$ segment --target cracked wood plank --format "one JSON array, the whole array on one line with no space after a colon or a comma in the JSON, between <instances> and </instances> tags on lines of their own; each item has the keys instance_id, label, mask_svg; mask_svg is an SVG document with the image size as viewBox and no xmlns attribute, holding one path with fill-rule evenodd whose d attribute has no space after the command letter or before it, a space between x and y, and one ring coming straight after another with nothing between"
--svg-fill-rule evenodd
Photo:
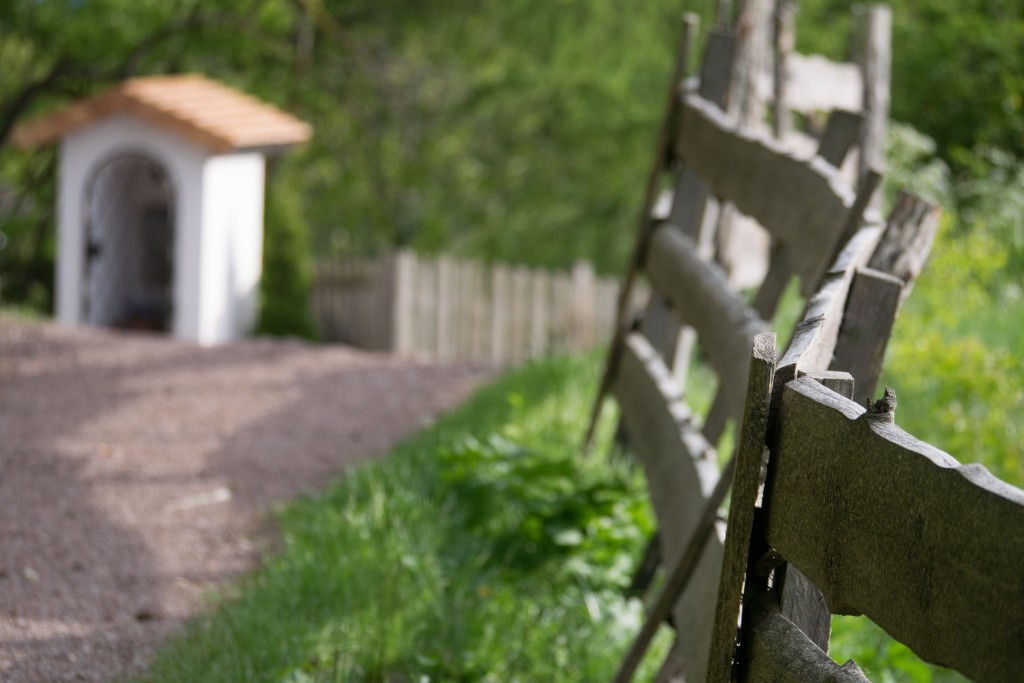
<instances>
[{"instance_id":1,"label":"cracked wood plank","mask_svg":"<svg viewBox=\"0 0 1024 683\"><path fill-rule=\"evenodd\" d=\"M1011 680L1024 668L1024 573L1024 492L997 479L980 465L963 465L948 454L909 435L894 424L891 413L868 415L864 408L804 377L789 383L782 393L777 444L772 454L765 495L766 541L821 589L833 614L865 614L926 661L952 668L978 681Z\"/></svg>"}]
</instances>

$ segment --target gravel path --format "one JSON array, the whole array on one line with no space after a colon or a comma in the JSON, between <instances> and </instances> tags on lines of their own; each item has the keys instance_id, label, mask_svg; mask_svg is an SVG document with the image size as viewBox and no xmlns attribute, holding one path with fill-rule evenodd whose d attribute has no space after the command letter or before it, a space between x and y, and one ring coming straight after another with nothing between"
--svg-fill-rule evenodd
<instances>
[{"instance_id":1,"label":"gravel path","mask_svg":"<svg viewBox=\"0 0 1024 683\"><path fill-rule=\"evenodd\" d=\"M67 329L0 316L0 680L10 683L26 681L103 681L144 668L157 643L203 606L203 593L253 566L272 538L266 514L274 504L319 486L350 464L379 453L462 399L489 374L482 368L417 364L342 347L315 347L296 342L252 341L208 350L156 337Z\"/></svg>"}]
</instances>

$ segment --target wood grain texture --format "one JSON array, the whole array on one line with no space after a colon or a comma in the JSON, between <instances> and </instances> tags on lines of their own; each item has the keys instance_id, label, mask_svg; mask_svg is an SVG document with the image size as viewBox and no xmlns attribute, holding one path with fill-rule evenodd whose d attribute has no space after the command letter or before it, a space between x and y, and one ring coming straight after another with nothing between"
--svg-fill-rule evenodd
<instances>
[{"instance_id":1,"label":"wood grain texture","mask_svg":"<svg viewBox=\"0 0 1024 683\"><path fill-rule=\"evenodd\" d=\"M790 85L788 76L789 60L795 49L795 17L796 5L794 0L779 0L776 4L774 17L773 46L773 79L772 112L773 135L778 139L785 139L792 129L792 118L788 102Z\"/></svg>"},{"instance_id":2,"label":"wood grain texture","mask_svg":"<svg viewBox=\"0 0 1024 683\"><path fill-rule=\"evenodd\" d=\"M999 480L979 465L961 465L953 457L912 437L892 423L866 415L864 408L805 378L788 383L782 394L777 448L773 451L765 496L766 540L822 590L833 613L866 615L927 661L953 668L978 681L1012 681L1024 668L1024 573L1024 492Z\"/></svg>"},{"instance_id":3,"label":"wood grain texture","mask_svg":"<svg viewBox=\"0 0 1024 683\"><path fill-rule=\"evenodd\" d=\"M885 273L866 268L856 270L848 297L842 325L835 349L832 366L849 372L857 379L853 395L848 397L861 404L873 395L882 371L885 352L895 321L904 286L904 281Z\"/></svg>"},{"instance_id":4,"label":"wood grain texture","mask_svg":"<svg viewBox=\"0 0 1024 683\"><path fill-rule=\"evenodd\" d=\"M654 287L669 299L680 320L695 329L711 364L720 378L719 391L731 416L738 415L743 404L750 348L755 335L767 327L729 286L721 270L698 255L695 242L668 226L661 226L652 239L646 267Z\"/></svg>"},{"instance_id":5,"label":"wood grain texture","mask_svg":"<svg viewBox=\"0 0 1024 683\"><path fill-rule=\"evenodd\" d=\"M832 615L824 597L818 588L792 564L784 563L774 571L774 579L779 601L779 609L781 614L798 628L813 643L824 652L828 652L830 640Z\"/></svg>"},{"instance_id":6,"label":"wood grain texture","mask_svg":"<svg viewBox=\"0 0 1024 683\"><path fill-rule=\"evenodd\" d=\"M640 331L644 336L657 351L669 368L673 366L680 331L680 320L678 314L670 305L665 296L656 290L652 290L640 323Z\"/></svg>"},{"instance_id":7,"label":"wood grain texture","mask_svg":"<svg viewBox=\"0 0 1024 683\"><path fill-rule=\"evenodd\" d=\"M774 333L762 333L755 338L752 350L745 403L743 413L729 513L722 568L719 580L714 622L708 657L707 681L714 683L727 683L731 680L732 664L734 658L741 599L747 564L757 496L759 491L762 456L764 452L770 399L776 359L775 338Z\"/></svg>"},{"instance_id":8,"label":"wood grain texture","mask_svg":"<svg viewBox=\"0 0 1024 683\"><path fill-rule=\"evenodd\" d=\"M837 169L841 167L849 151L858 141L865 122L865 116L858 112L840 109L836 109L830 112L824 132L819 142L818 155Z\"/></svg>"},{"instance_id":9,"label":"wood grain texture","mask_svg":"<svg viewBox=\"0 0 1024 683\"><path fill-rule=\"evenodd\" d=\"M661 357L641 334L632 333L626 337L620 366L612 384L612 391L620 406L633 452L643 468L658 524L665 567L677 566L698 528L707 503L719 481L719 471L714 450L697 430L692 416L680 399L680 393ZM687 680L703 680L721 561L722 538L715 532L706 542L684 590L668 607L674 613L680 636L680 659L686 670Z\"/></svg>"},{"instance_id":10,"label":"wood grain texture","mask_svg":"<svg viewBox=\"0 0 1024 683\"><path fill-rule=\"evenodd\" d=\"M903 281L904 285L900 301L904 301L909 294L922 270L929 254L937 232L941 213L938 208L921 198L900 190L888 217L886 231L868 263L868 267L891 275Z\"/></svg>"},{"instance_id":11,"label":"wood grain texture","mask_svg":"<svg viewBox=\"0 0 1024 683\"><path fill-rule=\"evenodd\" d=\"M858 113L842 110L833 110L829 115L826 126L818 147L818 156L837 169L841 167L852 146L857 142L864 122L864 116ZM768 271L756 294L753 306L756 312L765 320L769 320L774 316L778 303L794 273L788 252L790 247L776 241L772 246Z\"/></svg>"},{"instance_id":12,"label":"wood grain texture","mask_svg":"<svg viewBox=\"0 0 1024 683\"><path fill-rule=\"evenodd\" d=\"M822 286L816 294L809 299L803 316L777 369L777 379L784 383L796 377L798 373L829 369L841 326L842 317L848 293L857 267L862 266L870 257L882 234L882 226L869 226L863 228L846 244L826 276ZM777 384L776 391L780 390L781 384Z\"/></svg>"},{"instance_id":13,"label":"wood grain texture","mask_svg":"<svg viewBox=\"0 0 1024 683\"><path fill-rule=\"evenodd\" d=\"M751 615L753 623L748 640L744 644L744 659L739 680L743 683L868 683L868 679L852 660L840 666L808 639L804 633L776 610L769 607L761 607L744 613Z\"/></svg>"},{"instance_id":14,"label":"wood grain texture","mask_svg":"<svg viewBox=\"0 0 1024 683\"><path fill-rule=\"evenodd\" d=\"M889 7L880 4L869 7L866 18L864 56L862 64L863 78L863 109L868 116L860 146L859 174L862 181L870 170L884 172L886 166L885 151L890 105L891 55L891 37L892 13ZM881 198L879 193L874 206L879 206Z\"/></svg>"},{"instance_id":15,"label":"wood grain texture","mask_svg":"<svg viewBox=\"0 0 1024 683\"><path fill-rule=\"evenodd\" d=\"M854 193L842 180L837 169L819 157L805 158L791 152L779 143L764 135L739 129L734 121L711 103L695 94L686 95L681 107L682 123L677 141L677 152L708 184L715 195L734 204L739 210L755 219L769 231L774 239L790 247L793 267L806 281L813 281L820 271L822 255L833 253L854 201Z\"/></svg>"},{"instance_id":16,"label":"wood grain texture","mask_svg":"<svg viewBox=\"0 0 1024 683\"><path fill-rule=\"evenodd\" d=\"M818 382L833 391L847 398L853 399L855 383L853 375L849 372L833 370L813 370L803 375Z\"/></svg>"}]
</instances>

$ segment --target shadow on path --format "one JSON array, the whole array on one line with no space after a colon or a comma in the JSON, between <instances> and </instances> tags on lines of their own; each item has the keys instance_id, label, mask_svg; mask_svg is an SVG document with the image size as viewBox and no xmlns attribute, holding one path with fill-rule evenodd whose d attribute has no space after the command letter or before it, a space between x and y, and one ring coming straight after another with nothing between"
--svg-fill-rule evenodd
<instances>
[{"instance_id":1,"label":"shadow on path","mask_svg":"<svg viewBox=\"0 0 1024 683\"><path fill-rule=\"evenodd\" d=\"M422 365L339 347L315 347L293 342L254 341L209 350L158 338L64 329L0 317L0 588L0 680L9 681L105 680L143 667L157 642L202 606L202 594L253 565L270 536L262 531L268 509L302 492L326 486L346 466L383 451L462 398L490 373L480 367Z\"/></svg>"}]
</instances>

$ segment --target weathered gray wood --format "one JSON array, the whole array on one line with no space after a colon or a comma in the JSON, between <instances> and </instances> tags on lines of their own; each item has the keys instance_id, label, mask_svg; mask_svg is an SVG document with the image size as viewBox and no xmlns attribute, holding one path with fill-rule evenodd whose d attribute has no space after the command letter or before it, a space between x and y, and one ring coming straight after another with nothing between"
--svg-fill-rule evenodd
<instances>
[{"instance_id":1,"label":"weathered gray wood","mask_svg":"<svg viewBox=\"0 0 1024 683\"><path fill-rule=\"evenodd\" d=\"M548 307L550 287L550 280L547 272L537 270L532 273L531 291L532 297L530 332L530 354L532 358L539 358L546 353L548 345L549 313Z\"/></svg>"},{"instance_id":2,"label":"weathered gray wood","mask_svg":"<svg viewBox=\"0 0 1024 683\"><path fill-rule=\"evenodd\" d=\"M719 202L709 194L706 183L688 166L683 163L672 198L667 222L695 241L700 255L707 260L711 260L714 250L715 233L721 208ZM736 38L731 32L713 31L708 36L698 89L699 95L720 106L724 106L729 87L736 48ZM670 331L662 336L666 341L675 340L675 346L670 352L667 343L663 348L666 359L680 381L684 383L695 339L694 334L686 329L674 333ZM657 324L661 326L678 324L676 318L664 317ZM656 316L662 313L655 311Z\"/></svg>"},{"instance_id":3,"label":"weathered gray wood","mask_svg":"<svg viewBox=\"0 0 1024 683\"><path fill-rule=\"evenodd\" d=\"M437 359L443 361L449 361L454 359L454 331L453 308L455 290L454 285L454 264L448 257L442 257L437 260L436 316L435 329L436 337L435 346Z\"/></svg>"},{"instance_id":4,"label":"weathered gray wood","mask_svg":"<svg viewBox=\"0 0 1024 683\"><path fill-rule=\"evenodd\" d=\"M710 443L717 444L725 430L729 420L737 416L736 405L729 405L731 391L723 391L723 387L719 387L702 424L701 432Z\"/></svg>"},{"instance_id":5,"label":"weathered gray wood","mask_svg":"<svg viewBox=\"0 0 1024 683\"><path fill-rule=\"evenodd\" d=\"M750 369L736 461L735 475L730 503L728 528L723 555L708 662L707 680L713 683L728 683L731 679L743 583L745 576L756 501L759 487L762 456L764 451L770 398L776 358L775 334L765 333L755 337L751 356Z\"/></svg>"},{"instance_id":6,"label":"weathered gray wood","mask_svg":"<svg viewBox=\"0 0 1024 683\"><path fill-rule=\"evenodd\" d=\"M508 354L507 328L508 324L510 296L510 275L508 270L504 265L497 264L492 267L491 274L491 321L490 348L491 352L490 359L492 364L497 365L503 364Z\"/></svg>"},{"instance_id":7,"label":"weathered gray wood","mask_svg":"<svg viewBox=\"0 0 1024 683\"><path fill-rule=\"evenodd\" d=\"M748 631L749 637L744 644L744 659L739 680L743 683L869 683L858 666L851 660L843 665L838 664L812 642L790 621L773 609L759 606L758 610L748 610L744 613L751 615L753 623Z\"/></svg>"},{"instance_id":8,"label":"weathered gray wood","mask_svg":"<svg viewBox=\"0 0 1024 683\"><path fill-rule=\"evenodd\" d=\"M760 125L764 118L764 105L767 98L759 92L758 83L761 74L769 72L771 57L771 20L774 0L745 0L739 6L737 41L727 109L745 127Z\"/></svg>"},{"instance_id":9,"label":"weathered gray wood","mask_svg":"<svg viewBox=\"0 0 1024 683\"><path fill-rule=\"evenodd\" d=\"M835 109L830 112L824 132L819 142L818 155L837 169L841 167L849 151L858 140L865 123L865 116L857 112L839 109Z\"/></svg>"},{"instance_id":10,"label":"weathered gray wood","mask_svg":"<svg viewBox=\"0 0 1024 683\"><path fill-rule=\"evenodd\" d=\"M762 319L771 320L776 312L778 304L785 290L793 276L793 270L789 263L788 247L778 243L772 245L769 260L769 268L754 298L753 308Z\"/></svg>"},{"instance_id":11,"label":"weathered gray wood","mask_svg":"<svg viewBox=\"0 0 1024 683\"><path fill-rule=\"evenodd\" d=\"M803 55L795 52L789 59L788 77L791 84L788 101L789 107L802 113L808 113L843 109L853 111L861 110L863 106L863 76L860 68L855 64L834 62L820 55Z\"/></svg>"},{"instance_id":12,"label":"weathered gray wood","mask_svg":"<svg viewBox=\"0 0 1024 683\"><path fill-rule=\"evenodd\" d=\"M938 229L940 214L939 209L917 196L901 191L897 196L888 218L886 230L867 267L898 277L905 283L900 302L904 301L909 294L926 261Z\"/></svg>"},{"instance_id":13,"label":"weathered gray wood","mask_svg":"<svg viewBox=\"0 0 1024 683\"><path fill-rule=\"evenodd\" d=\"M673 643L671 650L665 659L654 680L654 683L685 683L685 676L681 662L680 643L678 637Z\"/></svg>"},{"instance_id":14,"label":"weathered gray wood","mask_svg":"<svg viewBox=\"0 0 1024 683\"><path fill-rule=\"evenodd\" d=\"M720 207L718 201L709 195L707 187L693 169L686 165L680 172L669 214L666 222L675 226L681 231L696 241L700 247L702 255L709 259L713 251L713 235Z\"/></svg>"},{"instance_id":15,"label":"weathered gray wood","mask_svg":"<svg viewBox=\"0 0 1024 683\"><path fill-rule=\"evenodd\" d=\"M864 227L848 242L829 271L821 288L808 302L803 316L795 331L788 348L778 366L776 381L786 382L796 377L798 372L829 369L837 340L847 295L856 269L867 261L881 237L882 227L877 225Z\"/></svg>"},{"instance_id":16,"label":"weathered gray wood","mask_svg":"<svg viewBox=\"0 0 1024 683\"><path fill-rule=\"evenodd\" d=\"M595 278L593 266L589 262L583 261L577 261L574 265L572 271L572 301L573 341L576 348L587 348L596 343Z\"/></svg>"},{"instance_id":17,"label":"weathered gray wood","mask_svg":"<svg viewBox=\"0 0 1024 683\"><path fill-rule=\"evenodd\" d=\"M780 410L777 447L773 450L765 496L766 540L822 590L833 613L866 615L927 661L951 667L978 681L1013 680L1024 668L1024 574L1024 492L1000 481L979 465L961 465L954 458L898 429L886 413L874 414L803 377L786 385Z\"/></svg>"},{"instance_id":18,"label":"weathered gray wood","mask_svg":"<svg viewBox=\"0 0 1024 683\"><path fill-rule=\"evenodd\" d=\"M665 296L656 290L651 290L649 300L640 323L640 331L657 351L667 365L672 368L675 358L676 348L679 340L680 324L679 316L669 304Z\"/></svg>"},{"instance_id":19,"label":"weathered gray wood","mask_svg":"<svg viewBox=\"0 0 1024 683\"><path fill-rule=\"evenodd\" d=\"M886 347L894 324L904 285L901 279L867 268L858 269L854 277L848 297L842 325L835 349L832 366L849 371L856 379L855 391L851 398L860 403L872 396L881 374Z\"/></svg>"},{"instance_id":20,"label":"weathered gray wood","mask_svg":"<svg viewBox=\"0 0 1024 683\"><path fill-rule=\"evenodd\" d=\"M846 156L858 138L864 121L864 115L842 110L833 110L830 114L818 148L818 156L837 169L841 167ZM778 303L794 273L788 254L789 246L776 242L772 247L768 271L755 296L753 307L763 320L769 320L774 316Z\"/></svg>"},{"instance_id":21,"label":"weathered gray wood","mask_svg":"<svg viewBox=\"0 0 1024 683\"><path fill-rule=\"evenodd\" d=\"M671 156L673 131L682 83L689 69L689 53L699 25L699 18L691 12L683 15L680 35L675 58L675 65L669 86L664 115L655 148L654 162L649 173L643 204L635 235L632 256L619 292L612 339L584 438L583 451L588 450L592 442L604 399L608 392L621 355L622 341L626 328L629 305L633 294L636 277L644 258L652 224L652 211L659 192L659 185L666 164ZM711 49L710 40L707 49Z\"/></svg>"},{"instance_id":22,"label":"weathered gray wood","mask_svg":"<svg viewBox=\"0 0 1024 683\"><path fill-rule=\"evenodd\" d=\"M698 91L701 97L720 106L724 106L730 87L736 57L737 47L736 35L731 31L723 28L715 28L708 32L702 64Z\"/></svg>"},{"instance_id":23,"label":"weathered gray wood","mask_svg":"<svg viewBox=\"0 0 1024 683\"><path fill-rule=\"evenodd\" d=\"M720 478L714 450L697 431L692 415L679 399L679 391L663 361L642 335L633 332L625 340L621 362L612 387L630 435L631 449L644 470L659 529L666 567L676 567L694 541ZM681 658L688 680L703 680L721 560L721 539L716 531L699 543L697 555L686 561L694 564L663 609L658 624L672 611L680 637ZM647 644L640 648L640 655L646 650Z\"/></svg>"},{"instance_id":24,"label":"weathered gray wood","mask_svg":"<svg viewBox=\"0 0 1024 683\"><path fill-rule=\"evenodd\" d=\"M417 277L416 295L417 327L417 343L415 351L420 354L429 355L436 353L437 293L437 274L436 261L420 258L416 269Z\"/></svg>"},{"instance_id":25,"label":"weathered gray wood","mask_svg":"<svg viewBox=\"0 0 1024 683\"><path fill-rule=\"evenodd\" d=\"M928 203L902 191L898 196L884 232L869 261L870 270L862 270L855 279L835 352L833 367L851 371L857 379L858 386L854 398L860 402L872 395L880 375L888 340L900 305L907 296L923 267L937 231L939 212Z\"/></svg>"},{"instance_id":26,"label":"weathered gray wood","mask_svg":"<svg viewBox=\"0 0 1024 683\"><path fill-rule=\"evenodd\" d=\"M784 563L775 570L774 577L776 590L779 596L779 609L781 614L798 628L813 643L824 652L828 652L831 632L831 620L832 616L824 597L814 584L793 565Z\"/></svg>"},{"instance_id":27,"label":"weathered gray wood","mask_svg":"<svg viewBox=\"0 0 1024 683\"><path fill-rule=\"evenodd\" d=\"M416 273L416 263L415 256L410 252L402 250L395 255L394 284L395 300L393 310L393 325L394 335L392 348L400 355L407 356L412 355L415 349L415 334L413 321L414 317Z\"/></svg>"},{"instance_id":28,"label":"weathered gray wood","mask_svg":"<svg viewBox=\"0 0 1024 683\"><path fill-rule=\"evenodd\" d=\"M805 158L795 154L766 136L739 130L734 121L709 102L693 94L685 97L681 110L683 122L677 141L677 152L709 185L715 195L734 204L739 210L755 219L769 231L775 239L790 247L793 267L807 282L814 282L820 271L822 255L832 253L854 203L854 193L842 180L837 169L818 157Z\"/></svg>"},{"instance_id":29,"label":"weathered gray wood","mask_svg":"<svg viewBox=\"0 0 1024 683\"><path fill-rule=\"evenodd\" d=\"M794 25L796 8L793 0L777 0L774 19L773 54L773 133L776 138L781 140L786 138L792 128L791 111L788 103L789 91L788 64L795 47Z\"/></svg>"},{"instance_id":30,"label":"weathered gray wood","mask_svg":"<svg viewBox=\"0 0 1024 683\"><path fill-rule=\"evenodd\" d=\"M706 556L705 545L715 537L714 529L718 510L728 492L734 460L731 459L727 464L722 477L709 497L701 514L695 529L677 563L673 565L663 589L613 679L613 683L629 683L658 629L672 611L678 597L698 571L702 559ZM682 626L687 627L679 633L674 653L685 680L703 680L704 666L699 666L689 657L688 644L702 633L686 632L693 624L689 621L677 623L677 631ZM699 614L683 612L683 616L691 620L699 618Z\"/></svg>"},{"instance_id":31,"label":"weathered gray wood","mask_svg":"<svg viewBox=\"0 0 1024 683\"><path fill-rule=\"evenodd\" d=\"M719 391L731 416L738 414L742 404L750 347L756 334L767 327L729 286L720 270L697 255L695 243L669 226L661 226L651 240L646 267L653 285L670 300L681 321L696 330L709 359L720 379Z\"/></svg>"},{"instance_id":32,"label":"weathered gray wood","mask_svg":"<svg viewBox=\"0 0 1024 683\"><path fill-rule=\"evenodd\" d=\"M833 391L847 398L853 398L855 385L854 376L850 373L845 371L831 370L813 370L803 375L816 381Z\"/></svg>"},{"instance_id":33,"label":"weathered gray wood","mask_svg":"<svg viewBox=\"0 0 1024 683\"><path fill-rule=\"evenodd\" d=\"M727 27L731 24L732 10L732 4L731 0L716 0L717 11L716 14L719 27Z\"/></svg>"},{"instance_id":34,"label":"weathered gray wood","mask_svg":"<svg viewBox=\"0 0 1024 683\"><path fill-rule=\"evenodd\" d=\"M860 147L861 151L859 172L862 182L870 170L885 172L885 150L890 104L891 40L892 15L890 8L884 5L872 5L866 13L865 52L862 64L863 74L863 109L868 115ZM873 206L879 206L881 198L879 194Z\"/></svg>"}]
</instances>

